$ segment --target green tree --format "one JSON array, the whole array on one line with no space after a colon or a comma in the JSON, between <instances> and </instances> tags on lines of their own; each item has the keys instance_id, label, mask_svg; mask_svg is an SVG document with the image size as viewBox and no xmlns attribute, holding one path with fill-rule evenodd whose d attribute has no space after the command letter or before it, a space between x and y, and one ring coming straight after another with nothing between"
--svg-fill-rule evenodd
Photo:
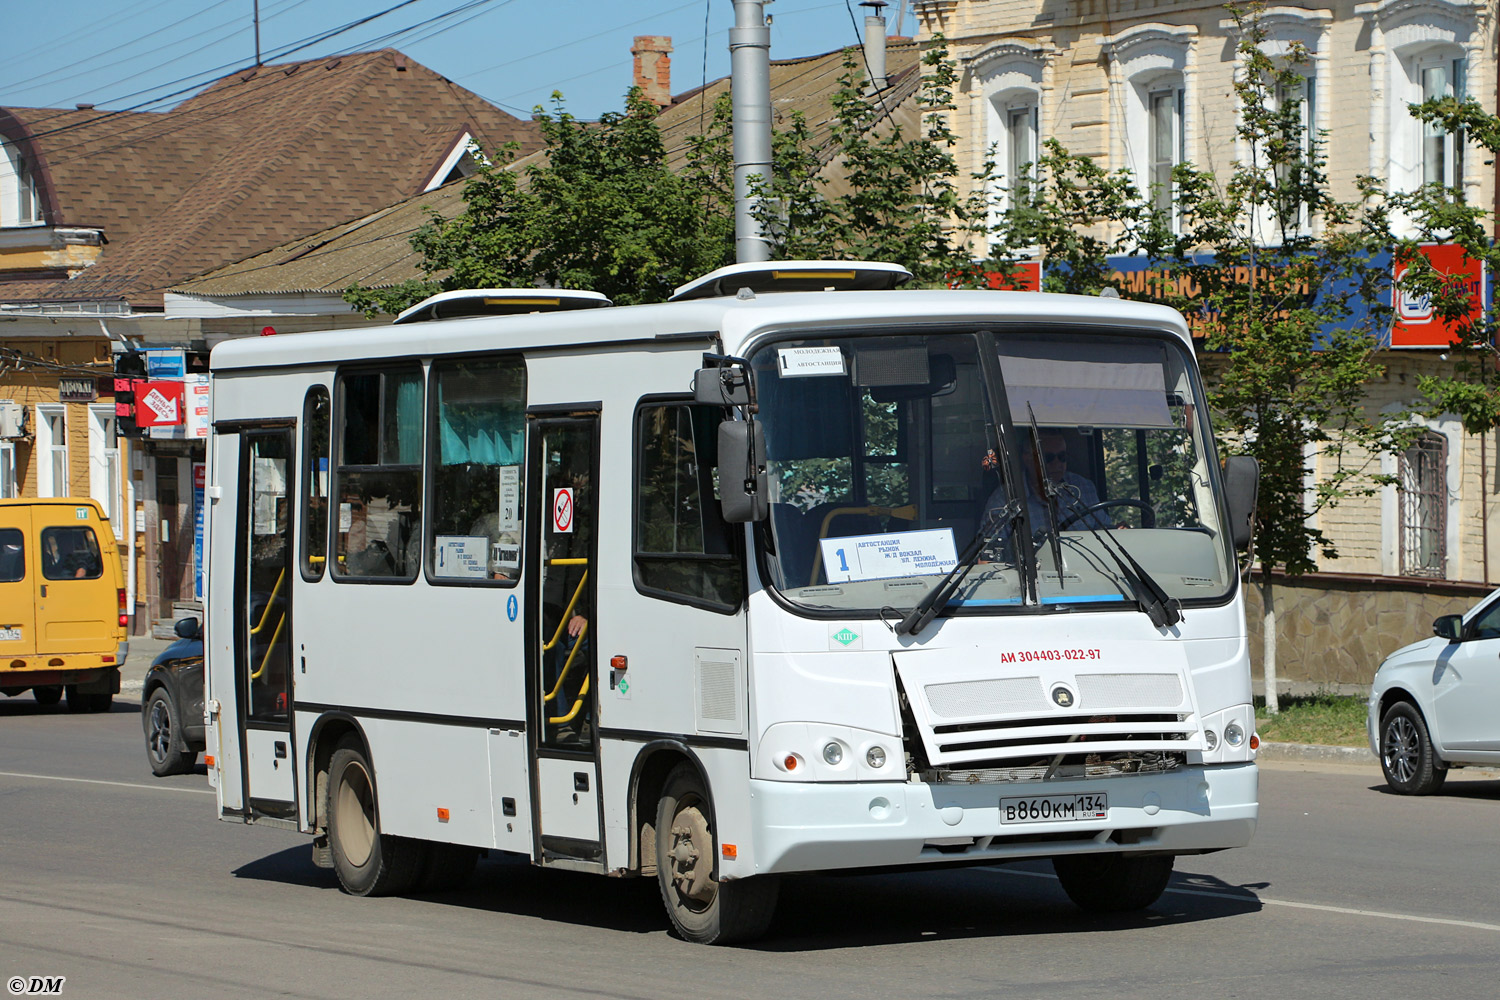
<instances>
[{"instance_id":1,"label":"green tree","mask_svg":"<svg viewBox=\"0 0 1500 1000\"><path fill-rule=\"evenodd\" d=\"M535 115L546 145L527 165L513 163L513 150L503 150L464 183L464 211L450 219L430 210L428 221L410 240L420 254L424 277L387 289L349 288L344 299L364 311L394 313L437 291L479 287L534 286L590 289L623 304L663 301L676 286L733 260L733 217L722 184L722 149L727 143L727 129L716 115L714 131L692 141L687 170L672 172L656 121L657 109L635 89L628 94L625 112L605 114L598 123L581 122L566 111L561 96L554 94L554 110Z\"/></svg>"},{"instance_id":2,"label":"green tree","mask_svg":"<svg viewBox=\"0 0 1500 1000\"><path fill-rule=\"evenodd\" d=\"M1258 3L1232 10L1239 25L1242 71L1236 82L1241 160L1223 179L1185 163L1174 169L1170 208L1137 187L1127 171L1110 172L1050 141L1026 190L1011 193L1010 206L996 230L995 257L1015 261L1024 248L1039 247L1048 263L1045 290L1092 294L1111 286L1122 296L1168 304L1182 311L1204 342L1209 395L1221 452L1256 456L1262 469L1254 554L1258 558L1267 706L1276 711L1276 573L1294 577L1315 568L1314 552L1335 559L1336 547L1308 518L1350 497L1372 494L1390 478L1379 473L1379 457L1405 447L1405 415L1370 415L1364 405L1366 387L1383 372L1375 357L1390 318L1387 217L1372 180L1363 179L1355 202L1337 202L1328 194L1320 136L1308 135L1302 123L1300 66L1307 55L1295 49L1280 61L1263 53ZM1106 256L1139 254L1147 265L1147 279L1137 284L1115 281ZM1321 472L1309 490L1313 462Z\"/></svg>"}]
</instances>

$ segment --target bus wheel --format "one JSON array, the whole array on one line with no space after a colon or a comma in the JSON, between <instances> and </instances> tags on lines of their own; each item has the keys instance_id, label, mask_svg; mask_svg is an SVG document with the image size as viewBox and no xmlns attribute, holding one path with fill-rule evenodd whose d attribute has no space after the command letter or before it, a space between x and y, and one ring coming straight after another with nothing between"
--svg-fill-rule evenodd
<instances>
[{"instance_id":1,"label":"bus wheel","mask_svg":"<svg viewBox=\"0 0 1500 1000\"><path fill-rule=\"evenodd\" d=\"M689 942L725 944L753 940L764 934L774 914L780 884L774 877L764 876L721 882L713 878L715 838L710 823L710 810L702 779L691 765L679 764L668 776L657 808L656 829L657 876L665 907L677 932Z\"/></svg>"},{"instance_id":2,"label":"bus wheel","mask_svg":"<svg viewBox=\"0 0 1500 1000\"><path fill-rule=\"evenodd\" d=\"M424 858L420 843L380 833L374 781L368 761L356 745L344 744L335 751L330 762L326 815L329 841L336 873L344 890L352 895L367 896L398 894L411 887L422 868Z\"/></svg>"},{"instance_id":3,"label":"bus wheel","mask_svg":"<svg viewBox=\"0 0 1500 1000\"><path fill-rule=\"evenodd\" d=\"M61 700L63 693L63 687L58 685L36 687L32 689L33 696L39 706L48 707L54 706Z\"/></svg>"},{"instance_id":4,"label":"bus wheel","mask_svg":"<svg viewBox=\"0 0 1500 1000\"><path fill-rule=\"evenodd\" d=\"M1172 856L1131 856L1115 853L1111 854L1057 856L1052 859L1054 870L1064 890L1073 902L1085 911L1100 913L1124 912L1141 910L1155 903L1166 889L1175 862Z\"/></svg>"}]
</instances>

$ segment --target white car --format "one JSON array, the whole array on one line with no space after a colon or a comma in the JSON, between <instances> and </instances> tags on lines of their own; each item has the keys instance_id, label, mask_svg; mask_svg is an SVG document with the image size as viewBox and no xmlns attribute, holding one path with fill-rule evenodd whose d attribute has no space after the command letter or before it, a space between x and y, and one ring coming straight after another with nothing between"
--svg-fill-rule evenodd
<instances>
[{"instance_id":1,"label":"white car","mask_svg":"<svg viewBox=\"0 0 1500 1000\"><path fill-rule=\"evenodd\" d=\"M1403 794L1429 794L1441 787L1451 767L1500 764L1500 590L1496 590L1465 614L1442 615L1432 623L1435 636L1404 647L1387 657L1375 674L1371 690L1367 726L1371 746L1393 791Z\"/></svg>"}]
</instances>

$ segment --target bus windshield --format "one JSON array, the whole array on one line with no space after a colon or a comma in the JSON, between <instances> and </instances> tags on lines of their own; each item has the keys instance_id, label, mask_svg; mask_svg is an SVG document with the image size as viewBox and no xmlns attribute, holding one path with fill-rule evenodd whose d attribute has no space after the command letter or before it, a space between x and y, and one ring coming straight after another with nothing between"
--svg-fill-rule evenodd
<instances>
[{"instance_id":1,"label":"bus windshield","mask_svg":"<svg viewBox=\"0 0 1500 1000\"><path fill-rule=\"evenodd\" d=\"M1032 328L802 337L769 343L751 356L766 442L771 504L769 526L760 535L768 582L790 602L811 611L880 613L911 608L976 545L978 554L947 609L956 613L990 613L1046 605L1063 610L1137 608L1144 577L1169 599L1183 603L1224 598L1231 586L1233 558L1221 519L1205 405L1189 353L1169 337L1127 332L1045 331Z\"/></svg>"}]
</instances>

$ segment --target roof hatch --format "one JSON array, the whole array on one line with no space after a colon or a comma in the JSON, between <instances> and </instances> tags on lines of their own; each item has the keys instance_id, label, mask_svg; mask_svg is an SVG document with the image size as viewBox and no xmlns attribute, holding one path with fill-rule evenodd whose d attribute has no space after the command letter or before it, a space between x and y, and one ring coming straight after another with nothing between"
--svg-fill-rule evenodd
<instances>
[{"instance_id":1,"label":"roof hatch","mask_svg":"<svg viewBox=\"0 0 1500 1000\"><path fill-rule=\"evenodd\" d=\"M670 301L734 295L746 287L756 293L791 291L847 290L886 290L896 288L911 280L912 273L898 264L864 261L819 261L800 260L740 263L720 268L676 289Z\"/></svg>"},{"instance_id":2,"label":"roof hatch","mask_svg":"<svg viewBox=\"0 0 1500 1000\"><path fill-rule=\"evenodd\" d=\"M577 290L537 288L510 288L506 289L473 289L446 291L429 297L401 312L393 322L399 324L478 316L495 316L603 307L612 305L612 300L597 292Z\"/></svg>"}]
</instances>

